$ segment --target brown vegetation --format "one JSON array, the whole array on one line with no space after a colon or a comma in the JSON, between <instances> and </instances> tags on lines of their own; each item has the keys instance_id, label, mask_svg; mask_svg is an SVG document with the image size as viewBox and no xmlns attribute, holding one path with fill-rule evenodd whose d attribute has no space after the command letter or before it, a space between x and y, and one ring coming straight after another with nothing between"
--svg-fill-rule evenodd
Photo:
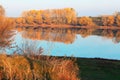
<instances>
[{"instance_id":1,"label":"brown vegetation","mask_svg":"<svg viewBox=\"0 0 120 80\"><path fill-rule=\"evenodd\" d=\"M104 26L112 26L114 23L114 16L104 16L106 17L103 16L102 18L102 22Z\"/></svg>"},{"instance_id":2,"label":"brown vegetation","mask_svg":"<svg viewBox=\"0 0 120 80\"><path fill-rule=\"evenodd\" d=\"M90 16L86 17L88 16L84 17L77 17L75 10L72 8L66 8L62 9L53 9L49 10L51 9L43 10L36 10L24 11L22 14L22 16L14 19L16 24L16 26L21 27L25 26L26 27L30 26L31 27L37 27L35 26L44 27L63 27L63 28L67 26L72 27L70 26L74 27L78 27L85 26L94 28L99 27L100 29L100 26L115 26L118 25L119 27L119 15L116 16L112 15L107 16L95 17L88 17ZM108 28L110 27L106 27Z\"/></svg>"},{"instance_id":3,"label":"brown vegetation","mask_svg":"<svg viewBox=\"0 0 120 80\"><path fill-rule=\"evenodd\" d=\"M32 10L23 12L22 17L23 18L18 18L17 17L16 22L23 22L24 19L25 23L30 24L34 24L32 25L36 24L40 25L41 24L76 24L76 13L74 9L72 8L63 8L65 9L60 9L46 10Z\"/></svg>"},{"instance_id":4,"label":"brown vegetation","mask_svg":"<svg viewBox=\"0 0 120 80\"><path fill-rule=\"evenodd\" d=\"M11 18L6 18L5 15L5 11L1 5L0 7L0 48L3 48L10 45L11 41L12 41L11 38L13 35L13 31L12 31L14 23L13 25L13 22Z\"/></svg>"},{"instance_id":5,"label":"brown vegetation","mask_svg":"<svg viewBox=\"0 0 120 80\"><path fill-rule=\"evenodd\" d=\"M16 26L21 27L25 26L26 27L30 26L31 27L37 27L35 26L42 27L47 27L45 26L52 27L65 27L67 26L72 27L70 26L78 28L77 27L85 26L95 28L99 26L112 26L113 27L117 25L118 26L120 26L120 16L119 14L114 16L114 15L105 16L97 17L77 17L75 10L72 8L65 8L63 9L53 9L49 10L51 9L43 10L35 10L25 11L23 12L21 17L15 18L14 19L15 24L16 22ZM4 15L4 11L5 12L0 5L1 9L0 10L1 11L0 15ZM108 28L110 27L106 27Z\"/></svg>"},{"instance_id":6,"label":"brown vegetation","mask_svg":"<svg viewBox=\"0 0 120 80\"><path fill-rule=\"evenodd\" d=\"M93 22L91 18L87 17L82 17L78 20L78 24L84 26L93 26Z\"/></svg>"},{"instance_id":7,"label":"brown vegetation","mask_svg":"<svg viewBox=\"0 0 120 80\"><path fill-rule=\"evenodd\" d=\"M39 80L79 80L78 76L77 78L78 72L78 67L75 65L73 60L67 59L50 58L42 59L42 58L35 60L34 58L34 60L29 57L21 56L8 56L4 54L1 54L0 57L1 61L0 59L0 79L3 80L24 80L28 79L35 80L41 79Z\"/></svg>"},{"instance_id":8,"label":"brown vegetation","mask_svg":"<svg viewBox=\"0 0 120 80\"><path fill-rule=\"evenodd\" d=\"M25 42L21 48L19 47L18 46L18 50L15 51L13 55L0 54L0 79L7 80L29 80L27 79L36 80L67 80L80 80L78 76L78 71L79 71L78 67L75 63L75 60L71 58L72 59L58 58L56 57L42 56L43 51L41 47L37 48L37 44L36 46L34 42Z\"/></svg>"},{"instance_id":9,"label":"brown vegetation","mask_svg":"<svg viewBox=\"0 0 120 80\"><path fill-rule=\"evenodd\" d=\"M5 15L5 11L1 5L0 6L0 16L4 16Z\"/></svg>"},{"instance_id":10,"label":"brown vegetation","mask_svg":"<svg viewBox=\"0 0 120 80\"><path fill-rule=\"evenodd\" d=\"M120 26L120 16L119 14L116 18L116 23L119 28Z\"/></svg>"}]
</instances>

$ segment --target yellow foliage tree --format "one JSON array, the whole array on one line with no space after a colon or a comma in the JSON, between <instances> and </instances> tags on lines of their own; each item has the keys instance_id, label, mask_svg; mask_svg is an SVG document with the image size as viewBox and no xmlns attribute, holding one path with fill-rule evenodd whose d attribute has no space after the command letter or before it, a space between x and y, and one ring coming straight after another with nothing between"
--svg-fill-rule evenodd
<instances>
[{"instance_id":1,"label":"yellow foliage tree","mask_svg":"<svg viewBox=\"0 0 120 80\"><path fill-rule=\"evenodd\" d=\"M108 17L104 16L106 17L102 17L102 22L104 26L112 26L114 23L114 16L106 16Z\"/></svg>"},{"instance_id":2,"label":"yellow foliage tree","mask_svg":"<svg viewBox=\"0 0 120 80\"><path fill-rule=\"evenodd\" d=\"M22 24L25 23L24 19L22 18L18 18L15 20L17 24L21 24L22 22Z\"/></svg>"},{"instance_id":3,"label":"yellow foliage tree","mask_svg":"<svg viewBox=\"0 0 120 80\"><path fill-rule=\"evenodd\" d=\"M49 24L51 24L51 17L50 19L51 16L49 10L44 10L42 16L43 14L43 19L44 23Z\"/></svg>"},{"instance_id":4,"label":"yellow foliage tree","mask_svg":"<svg viewBox=\"0 0 120 80\"><path fill-rule=\"evenodd\" d=\"M36 15L34 21L34 22L38 24L42 24L43 22L41 15Z\"/></svg>"},{"instance_id":5,"label":"yellow foliage tree","mask_svg":"<svg viewBox=\"0 0 120 80\"><path fill-rule=\"evenodd\" d=\"M120 16L119 14L116 18L117 27L118 25L120 28Z\"/></svg>"},{"instance_id":6,"label":"yellow foliage tree","mask_svg":"<svg viewBox=\"0 0 120 80\"><path fill-rule=\"evenodd\" d=\"M79 24L83 26L92 26L93 24L93 22L91 18L87 17L82 17L78 20L78 24Z\"/></svg>"},{"instance_id":7,"label":"yellow foliage tree","mask_svg":"<svg viewBox=\"0 0 120 80\"><path fill-rule=\"evenodd\" d=\"M76 24L77 19L76 18L76 13L74 9L72 8L66 8L64 9L59 9L45 10L37 10L39 11L35 10L32 10L23 12L22 17L24 17L29 25L30 24L32 23L33 20L33 23L41 24L42 23L49 24L53 23L54 24Z\"/></svg>"},{"instance_id":8,"label":"yellow foliage tree","mask_svg":"<svg viewBox=\"0 0 120 80\"><path fill-rule=\"evenodd\" d=\"M13 27L14 24L12 19L11 18L7 18L3 15L5 15L5 11L3 7L1 5L0 8L0 49L3 48L4 48L10 45L11 43L11 38L13 35L12 31Z\"/></svg>"},{"instance_id":9,"label":"yellow foliage tree","mask_svg":"<svg viewBox=\"0 0 120 80\"><path fill-rule=\"evenodd\" d=\"M34 21L33 16L27 16L26 18L26 22L29 24L33 24Z\"/></svg>"},{"instance_id":10,"label":"yellow foliage tree","mask_svg":"<svg viewBox=\"0 0 120 80\"><path fill-rule=\"evenodd\" d=\"M4 16L5 15L5 11L3 7L0 5L0 16Z\"/></svg>"},{"instance_id":11,"label":"yellow foliage tree","mask_svg":"<svg viewBox=\"0 0 120 80\"><path fill-rule=\"evenodd\" d=\"M74 9L72 8L66 8L64 9L65 11L66 23L69 24L73 23L73 25L76 20L76 14Z\"/></svg>"}]
</instances>

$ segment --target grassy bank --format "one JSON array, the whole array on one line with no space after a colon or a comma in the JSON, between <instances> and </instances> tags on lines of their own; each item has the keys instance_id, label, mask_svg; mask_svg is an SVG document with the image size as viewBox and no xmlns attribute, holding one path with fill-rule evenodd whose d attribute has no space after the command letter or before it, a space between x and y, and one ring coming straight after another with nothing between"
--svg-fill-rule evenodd
<instances>
[{"instance_id":1,"label":"grassy bank","mask_svg":"<svg viewBox=\"0 0 120 80\"><path fill-rule=\"evenodd\" d=\"M102 59L95 59L89 58L91 59L85 58L77 58L77 63L80 69L80 72L81 80L120 80L120 61L116 60L112 60Z\"/></svg>"}]
</instances>

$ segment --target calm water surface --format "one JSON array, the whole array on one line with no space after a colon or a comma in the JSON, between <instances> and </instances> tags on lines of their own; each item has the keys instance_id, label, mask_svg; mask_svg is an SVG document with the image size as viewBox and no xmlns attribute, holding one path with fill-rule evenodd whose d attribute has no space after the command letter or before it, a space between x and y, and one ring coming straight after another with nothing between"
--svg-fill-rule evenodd
<instances>
[{"instance_id":1,"label":"calm water surface","mask_svg":"<svg viewBox=\"0 0 120 80\"><path fill-rule=\"evenodd\" d=\"M119 59L120 61L120 44L119 42L120 40L118 32L120 31L99 31L94 32L91 30L87 31L87 30L53 30L44 30L40 29L42 30L36 30L38 31L32 30L22 31L20 32L18 31L15 37L15 41L16 45L20 46L27 41L35 45L42 47L44 49L44 53L45 55L62 56L72 56L77 57L94 58L100 58L115 59ZM14 51L16 49L11 49L10 53ZM117 38L116 36L117 34Z\"/></svg>"}]
</instances>

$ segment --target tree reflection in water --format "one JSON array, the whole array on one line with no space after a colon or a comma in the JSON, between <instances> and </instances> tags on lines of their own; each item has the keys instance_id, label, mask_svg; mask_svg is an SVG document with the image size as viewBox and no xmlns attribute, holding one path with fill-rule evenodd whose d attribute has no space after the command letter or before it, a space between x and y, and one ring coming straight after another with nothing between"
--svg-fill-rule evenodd
<instances>
[{"instance_id":1,"label":"tree reflection in water","mask_svg":"<svg viewBox=\"0 0 120 80\"><path fill-rule=\"evenodd\" d=\"M57 28L40 28L36 30L32 29L23 29L25 30L18 29L18 30L23 32L22 35L24 38L28 38L34 40L43 40L55 42L61 42L67 44L71 44L75 41L76 37L76 35L81 35L81 37L85 38L92 35L99 36L101 36L105 39L113 39L111 40L115 43L119 43L120 41L120 30L103 30L87 29L68 29L64 28L66 29L61 28L57 29L59 28L55 29Z\"/></svg>"},{"instance_id":2,"label":"tree reflection in water","mask_svg":"<svg viewBox=\"0 0 120 80\"><path fill-rule=\"evenodd\" d=\"M37 30L31 30L23 31L22 37L23 36L25 38L29 38L35 40L43 40L57 42L62 42L68 44L72 44L70 43L74 42L74 40L76 36L76 34L71 31L73 30L65 29L59 29L55 30L51 29L41 29Z\"/></svg>"}]
</instances>

